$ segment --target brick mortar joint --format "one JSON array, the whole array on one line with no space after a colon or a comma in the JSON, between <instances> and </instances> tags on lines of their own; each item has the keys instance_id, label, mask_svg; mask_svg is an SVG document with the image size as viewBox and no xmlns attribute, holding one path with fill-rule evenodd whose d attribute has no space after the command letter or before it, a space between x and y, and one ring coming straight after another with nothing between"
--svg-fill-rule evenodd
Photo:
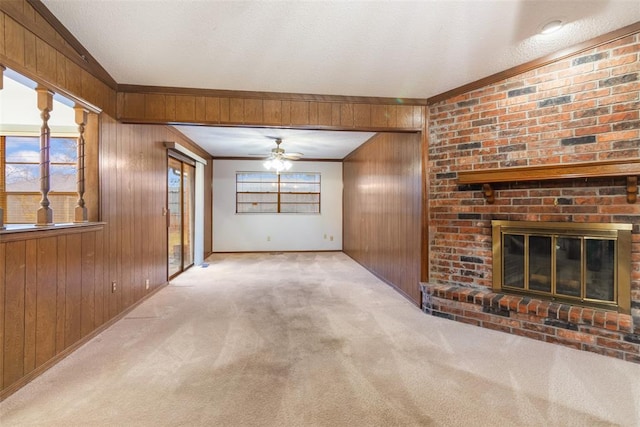
<instances>
[{"instance_id":1,"label":"brick mortar joint","mask_svg":"<svg viewBox=\"0 0 640 427\"><path fill-rule=\"evenodd\" d=\"M585 307L528 297L493 292L493 290L487 288L423 283L419 285L422 292L429 296L427 303L422 305L428 305L427 310L433 309L433 297L470 304L507 310L513 313L520 313L519 307L522 303L527 305L526 313L546 318L568 321L573 319L561 319L561 311L567 315L574 309L583 310L589 310L593 312L591 321L583 321L582 316L575 323L579 325L585 325L603 329L607 329L605 324L599 325L595 322L596 315L601 315L605 319L613 316L616 320L616 331L632 334L640 325L636 325L636 319L631 315L589 307ZM541 316L538 310L538 305L543 305L547 313ZM629 327L621 327L620 322L622 320L629 324ZM516 308L511 308L512 303ZM526 303L521 300L526 299Z\"/></svg>"}]
</instances>

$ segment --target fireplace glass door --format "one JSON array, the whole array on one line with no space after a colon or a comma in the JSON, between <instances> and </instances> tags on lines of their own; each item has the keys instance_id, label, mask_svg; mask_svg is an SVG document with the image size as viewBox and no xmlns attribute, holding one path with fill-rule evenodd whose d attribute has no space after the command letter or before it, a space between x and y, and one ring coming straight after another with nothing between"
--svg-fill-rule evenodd
<instances>
[{"instance_id":1,"label":"fireplace glass door","mask_svg":"<svg viewBox=\"0 0 640 427\"><path fill-rule=\"evenodd\" d=\"M498 225L498 232L494 227L494 238L500 239L497 246L494 240L494 257L498 257L498 264L493 265L499 269L494 276L494 289L501 291L506 290L592 305L613 307L628 299L626 292L629 272L630 228L622 225L608 224L608 229L601 225L592 229L580 229L554 223L543 224L493 221ZM503 223L516 224L507 227ZM621 295L620 282L624 289ZM528 224L531 228L523 227Z\"/></svg>"}]
</instances>

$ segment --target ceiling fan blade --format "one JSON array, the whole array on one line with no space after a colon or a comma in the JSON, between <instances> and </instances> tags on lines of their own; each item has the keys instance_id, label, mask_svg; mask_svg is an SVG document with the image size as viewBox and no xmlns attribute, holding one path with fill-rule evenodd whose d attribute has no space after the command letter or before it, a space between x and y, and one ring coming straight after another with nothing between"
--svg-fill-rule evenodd
<instances>
[{"instance_id":1,"label":"ceiling fan blade","mask_svg":"<svg viewBox=\"0 0 640 427\"><path fill-rule=\"evenodd\" d=\"M297 153L293 152L291 153L287 152L283 154L283 157L288 158L286 159L296 160L302 157L304 155L301 153Z\"/></svg>"}]
</instances>

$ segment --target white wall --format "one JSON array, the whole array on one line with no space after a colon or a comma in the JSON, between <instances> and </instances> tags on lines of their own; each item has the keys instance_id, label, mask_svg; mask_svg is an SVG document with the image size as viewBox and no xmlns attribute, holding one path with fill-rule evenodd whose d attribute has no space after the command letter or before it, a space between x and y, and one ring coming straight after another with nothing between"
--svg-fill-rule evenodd
<instances>
[{"instance_id":1,"label":"white wall","mask_svg":"<svg viewBox=\"0 0 640 427\"><path fill-rule=\"evenodd\" d=\"M321 214L236 214L235 172L263 171L262 160L213 160L213 252L287 251L342 250L342 162L312 162L300 161L294 162L290 172L319 172L321 176Z\"/></svg>"}]
</instances>

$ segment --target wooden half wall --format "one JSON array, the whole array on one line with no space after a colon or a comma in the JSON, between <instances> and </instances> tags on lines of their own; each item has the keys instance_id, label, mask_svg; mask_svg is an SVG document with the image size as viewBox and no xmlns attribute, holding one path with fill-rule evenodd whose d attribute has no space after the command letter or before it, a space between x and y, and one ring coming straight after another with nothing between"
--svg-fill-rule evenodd
<instances>
[{"instance_id":1,"label":"wooden half wall","mask_svg":"<svg viewBox=\"0 0 640 427\"><path fill-rule=\"evenodd\" d=\"M343 206L343 242L344 252L380 278L393 286L415 303L420 305L421 233L422 227L421 214L422 186L421 137L419 133L384 133L377 135L346 158L343 164L344 197Z\"/></svg>"}]
</instances>

